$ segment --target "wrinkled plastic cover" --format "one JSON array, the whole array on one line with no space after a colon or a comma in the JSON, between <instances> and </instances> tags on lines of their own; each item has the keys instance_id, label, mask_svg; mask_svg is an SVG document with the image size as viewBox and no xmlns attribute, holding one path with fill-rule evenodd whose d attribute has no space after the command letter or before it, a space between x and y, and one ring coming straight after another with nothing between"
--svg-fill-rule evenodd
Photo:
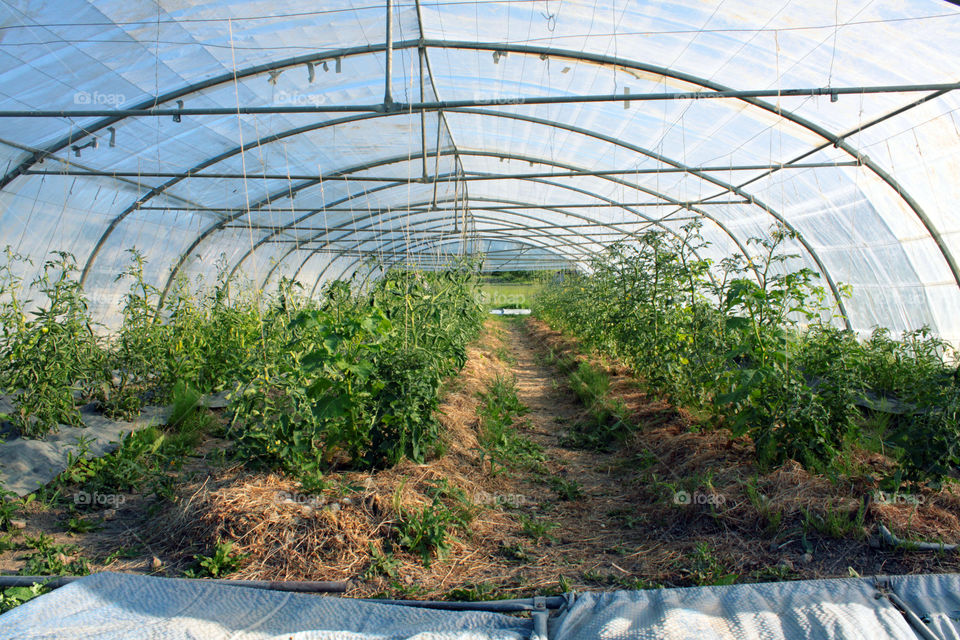
<instances>
[{"instance_id":1,"label":"wrinkled plastic cover","mask_svg":"<svg viewBox=\"0 0 960 640\"><path fill-rule=\"evenodd\" d=\"M94 637L110 640L145 638L214 640L229 637L237 640L354 638L358 640L417 639L512 640L530 638L534 632L531 618L480 612L455 612L373 603L338 597L268 591L205 582L121 574L102 573L84 578L31 601L0 616L0 638L24 640ZM552 640L917 640L919 636L884 593L895 592L917 619L926 620L931 630L944 639L958 638L957 612L960 575L944 575L883 577L884 591L879 590L877 578L859 578L632 591L572 593L567 596L568 605L552 615L547 626Z\"/></svg>"},{"instance_id":2,"label":"wrinkled plastic cover","mask_svg":"<svg viewBox=\"0 0 960 640\"><path fill-rule=\"evenodd\" d=\"M914 640L918 637L898 610L886 598L878 598L872 579L838 579L675 589L579 594L552 637L556 640L591 638L599 640L780 640L825 639ZM956 576L924 576L916 579L920 584L947 578L957 585Z\"/></svg>"},{"instance_id":3,"label":"wrinkled plastic cover","mask_svg":"<svg viewBox=\"0 0 960 640\"><path fill-rule=\"evenodd\" d=\"M950 340L960 340L960 287L947 259L960 253L960 91L916 103L930 92L780 98L589 103L544 105L517 104L517 97L620 93L864 86L957 82L960 9L944 0L901 2L792 0L775 3L752 0L652 2L493 0L396 0L392 97L401 102L465 99L483 102L477 107L434 113L334 113L123 118L110 124L97 118L0 119L0 167L14 178L0 191L0 242L32 257L38 268L50 250L71 250L88 273L85 283L97 316L112 323L125 285L114 281L133 245L147 253L149 279L165 290L174 264L190 276L212 277L221 253L258 287L272 288L285 275L313 285L336 277L373 277L389 264L436 266L457 253L487 251L489 268L585 267L590 255L628 233L654 227L674 232L692 216L702 218L712 259L751 248L745 242L783 220L803 235L794 266L806 265L855 290L846 306L852 326L865 331L877 323L899 331L929 324ZM60 0L53 2L9 2L0 6L0 109L60 109L150 106L222 107L312 104L378 104L384 97L384 53L363 50L384 44L384 3L349 0L231 1ZM456 182L457 173L526 173L638 169L645 173L584 177ZM803 163L858 162L859 166L677 173L677 167L776 165L799 159ZM248 175L245 179L147 177L142 174L190 172ZM64 167L136 174L133 178L56 175ZM356 176L348 181L289 178L336 173ZM424 174L441 176L437 185L407 182ZM417 41L426 41L422 75ZM461 219L463 202L471 207L466 226Z\"/></svg>"},{"instance_id":4,"label":"wrinkled plastic cover","mask_svg":"<svg viewBox=\"0 0 960 640\"><path fill-rule=\"evenodd\" d=\"M482 612L451 612L373 603L320 595L277 592L194 581L105 573L101 573L67 585L0 616L0 639L45 640L68 638L97 638L101 640L227 640L448 640L527 640L533 624L527 619Z\"/></svg>"}]
</instances>

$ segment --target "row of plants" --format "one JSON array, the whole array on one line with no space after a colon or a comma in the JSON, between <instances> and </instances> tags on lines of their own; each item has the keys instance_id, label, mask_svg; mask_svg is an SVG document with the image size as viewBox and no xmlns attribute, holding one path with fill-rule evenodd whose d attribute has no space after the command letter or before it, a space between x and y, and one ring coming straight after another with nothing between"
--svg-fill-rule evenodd
<instances>
[{"instance_id":1,"label":"row of plants","mask_svg":"<svg viewBox=\"0 0 960 640\"><path fill-rule=\"evenodd\" d=\"M392 465L404 457L420 462L442 450L440 425L434 415L443 381L466 363L466 345L478 334L483 318L474 269L466 262L461 268L434 273L395 271L384 275L366 294L354 294L346 282L332 283L319 301L296 301L271 316L269 341L278 346L266 351L264 360L254 360L233 400L235 419L230 431L242 457L293 473L309 488L321 482L325 470L335 467L366 467ZM291 307L302 307L294 313L288 313ZM278 351L283 357L268 357Z\"/></svg>"},{"instance_id":2,"label":"row of plants","mask_svg":"<svg viewBox=\"0 0 960 640\"><path fill-rule=\"evenodd\" d=\"M627 363L651 389L702 417L701 424L729 428L733 437L750 436L761 467L794 459L818 471L837 471L852 447L870 441L899 462L896 473L885 480L890 484L928 482L937 486L960 462L960 390L952 347L925 328L893 338L887 330L878 327L867 340L838 327L817 273L800 266L800 257L787 249L796 238L787 228L774 227L766 237L747 241L750 256L732 255L715 264L701 256L706 245L697 222L685 225L677 237L654 231L615 245L594 260L588 274L565 274L545 287L536 300L536 313L550 324ZM880 420L862 407L882 405L885 400L899 411Z\"/></svg>"},{"instance_id":3,"label":"row of plants","mask_svg":"<svg viewBox=\"0 0 960 640\"><path fill-rule=\"evenodd\" d=\"M81 425L80 406L94 399L109 417L134 417L145 404L167 404L177 396L229 390L233 421L227 432L243 460L285 470L314 485L333 465L368 466L392 464L405 457L421 461L440 447L440 428L433 415L442 382L466 362L466 344L478 333L483 317L475 265L467 261L443 272L391 271L361 292L344 281L331 282L315 299L308 298L297 284L284 279L270 296L230 276L226 259L220 260L217 280L210 286L180 278L165 299L144 277L146 259L137 249L130 250L130 265L116 280L129 284L121 304L122 322L117 332L108 332L92 320L73 255L55 252L28 288L20 275L28 261L8 249L0 271L0 392L13 396L15 411L6 417L24 437L41 437L61 425ZM26 300L25 290L38 299Z\"/></svg>"},{"instance_id":4,"label":"row of plants","mask_svg":"<svg viewBox=\"0 0 960 640\"><path fill-rule=\"evenodd\" d=\"M14 413L4 416L26 437L41 437L62 425L81 426L80 405L94 399L105 414L115 418L134 418L146 403L161 404L169 402L177 383L207 392L223 390L233 383L261 339L261 308L272 302L228 280L226 261L220 262L218 280L210 287L180 277L162 305L160 291L144 279L145 257L132 248L130 265L116 279L130 284L121 302L122 323L116 332L109 332L91 318L88 300L79 282L79 272L74 255L57 251L43 264L38 277L27 287L19 273L31 267L29 260L7 249L0 270L0 359L0 392L13 396Z\"/></svg>"}]
</instances>

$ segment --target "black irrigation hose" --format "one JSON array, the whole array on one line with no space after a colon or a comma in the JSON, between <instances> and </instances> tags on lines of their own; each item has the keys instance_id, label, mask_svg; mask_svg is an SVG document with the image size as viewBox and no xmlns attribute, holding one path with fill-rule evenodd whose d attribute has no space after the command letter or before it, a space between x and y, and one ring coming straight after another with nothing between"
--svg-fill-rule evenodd
<instances>
[{"instance_id":1,"label":"black irrigation hose","mask_svg":"<svg viewBox=\"0 0 960 640\"><path fill-rule=\"evenodd\" d=\"M379 599L364 599L363 601L374 603L458 611L482 611L506 613L529 612L545 609L554 610L559 609L567 604L567 598L563 596L551 596L534 598L505 600L483 601L430 601ZM543 607L537 606L537 601L542 601Z\"/></svg>"},{"instance_id":2,"label":"black irrigation hose","mask_svg":"<svg viewBox=\"0 0 960 640\"><path fill-rule=\"evenodd\" d=\"M344 593L348 587L347 582L315 581L275 581L179 578L193 580L230 586L279 591L305 593ZM28 587L38 583L50 588L58 588L82 578L84 576L0 576L0 588L15 587Z\"/></svg>"},{"instance_id":3,"label":"black irrigation hose","mask_svg":"<svg viewBox=\"0 0 960 640\"><path fill-rule=\"evenodd\" d=\"M948 551L957 551L960 545L942 543L906 541L899 538L895 535L886 527L882 524L879 524L879 530L884 541L889 545L895 547L900 547L908 550L945 552Z\"/></svg>"}]
</instances>

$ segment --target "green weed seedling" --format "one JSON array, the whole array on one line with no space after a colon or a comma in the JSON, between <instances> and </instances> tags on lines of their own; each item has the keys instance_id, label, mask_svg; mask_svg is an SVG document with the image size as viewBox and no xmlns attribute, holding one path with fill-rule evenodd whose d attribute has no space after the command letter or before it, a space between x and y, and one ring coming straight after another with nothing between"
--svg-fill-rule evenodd
<instances>
[{"instance_id":1,"label":"green weed seedling","mask_svg":"<svg viewBox=\"0 0 960 640\"><path fill-rule=\"evenodd\" d=\"M488 582L479 582L475 583L467 583L462 587L454 588L446 595L445 599L452 601L467 601L471 602L482 601L486 601L511 598L510 594L500 592L495 584Z\"/></svg>"},{"instance_id":2,"label":"green weed seedling","mask_svg":"<svg viewBox=\"0 0 960 640\"><path fill-rule=\"evenodd\" d=\"M387 550L381 551L371 543L369 548L370 552L370 564L364 572L363 577L367 579L380 576L392 578L397 578L400 561L394 558L392 552Z\"/></svg>"},{"instance_id":3,"label":"green weed seedling","mask_svg":"<svg viewBox=\"0 0 960 640\"><path fill-rule=\"evenodd\" d=\"M38 583L34 583L28 587L10 587L0 591L0 613L4 613L32 599L49 591L49 589Z\"/></svg>"},{"instance_id":4,"label":"green weed seedling","mask_svg":"<svg viewBox=\"0 0 960 640\"><path fill-rule=\"evenodd\" d=\"M700 543L695 547L691 565L689 569L691 579L697 586L717 586L734 584L739 578L739 574L727 572L724 566L713 554L709 546L705 543Z\"/></svg>"},{"instance_id":5,"label":"green weed seedling","mask_svg":"<svg viewBox=\"0 0 960 640\"><path fill-rule=\"evenodd\" d=\"M534 518L520 514L519 517L523 533L532 539L538 544L544 540L554 544L558 542L558 538L550 533L559 527L559 523L543 519Z\"/></svg>"},{"instance_id":6,"label":"green weed seedling","mask_svg":"<svg viewBox=\"0 0 960 640\"><path fill-rule=\"evenodd\" d=\"M72 516L63 524L67 531L74 534L83 534L99 530L102 526L102 519L97 519L85 518L78 516Z\"/></svg>"},{"instance_id":7,"label":"green weed seedling","mask_svg":"<svg viewBox=\"0 0 960 640\"><path fill-rule=\"evenodd\" d=\"M218 578L236 572L248 555L239 553L233 550L233 541L217 541L214 556L197 555L193 556L197 563L196 567L184 572L184 576L190 578L198 578L207 577Z\"/></svg>"},{"instance_id":8,"label":"green weed seedling","mask_svg":"<svg viewBox=\"0 0 960 640\"><path fill-rule=\"evenodd\" d=\"M578 482L557 476L551 476L548 481L551 488L556 491L560 500L572 501L582 498L584 495L582 488Z\"/></svg>"},{"instance_id":9,"label":"green weed seedling","mask_svg":"<svg viewBox=\"0 0 960 640\"><path fill-rule=\"evenodd\" d=\"M838 509L827 509L821 514L806 510L802 510L803 518L803 526L806 531L813 530L825 536L838 539L863 539L867 536L864 526L866 511L866 503L861 503L857 511L846 511Z\"/></svg>"},{"instance_id":10,"label":"green weed seedling","mask_svg":"<svg viewBox=\"0 0 960 640\"><path fill-rule=\"evenodd\" d=\"M528 409L520 400L517 394L514 380L498 376L490 383L485 391L478 394L481 402L477 410L480 421L479 441L484 455L491 460L491 469L496 473L496 465L506 468L524 468L534 470L540 467L545 459L542 447L522 436L514 426L516 419L526 413Z\"/></svg>"},{"instance_id":11,"label":"green weed seedling","mask_svg":"<svg viewBox=\"0 0 960 640\"><path fill-rule=\"evenodd\" d=\"M25 543L30 550L23 558L25 562L21 572L26 575L89 575L89 567L87 558L77 555L78 548L74 545L56 544L53 538L42 533L35 536L24 536Z\"/></svg>"}]
</instances>

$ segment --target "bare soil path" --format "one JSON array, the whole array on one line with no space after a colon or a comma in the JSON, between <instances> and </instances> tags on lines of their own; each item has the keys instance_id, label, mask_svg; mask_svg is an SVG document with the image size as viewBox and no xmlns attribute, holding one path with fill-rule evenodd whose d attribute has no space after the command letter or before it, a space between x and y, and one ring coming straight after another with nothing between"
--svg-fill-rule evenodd
<instances>
[{"instance_id":1,"label":"bare soil path","mask_svg":"<svg viewBox=\"0 0 960 640\"><path fill-rule=\"evenodd\" d=\"M544 448L546 476L529 475L523 479L532 499L540 501L538 510L541 517L558 525L552 532L558 542L536 550L575 586L633 585L641 580L639 558L645 554L644 537L641 532L625 525L635 508L635 493L631 487L631 470L626 467L621 453L573 448L565 444L564 438L571 427L587 417L587 410L566 384L566 378L545 362L546 346L540 343L522 320L503 321L505 351L508 366L515 377L518 397L530 409L517 429L521 434Z\"/></svg>"}]
</instances>

